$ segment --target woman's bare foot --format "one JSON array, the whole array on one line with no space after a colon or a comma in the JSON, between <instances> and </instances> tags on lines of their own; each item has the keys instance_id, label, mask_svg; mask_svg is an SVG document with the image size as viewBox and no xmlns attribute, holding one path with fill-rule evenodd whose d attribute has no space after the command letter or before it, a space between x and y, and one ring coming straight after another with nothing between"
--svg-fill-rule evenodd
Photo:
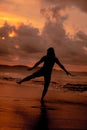
<instances>
[{"instance_id":1,"label":"woman's bare foot","mask_svg":"<svg viewBox=\"0 0 87 130\"><path fill-rule=\"evenodd\" d=\"M15 83L20 84L21 84L21 81L18 81Z\"/></svg>"}]
</instances>

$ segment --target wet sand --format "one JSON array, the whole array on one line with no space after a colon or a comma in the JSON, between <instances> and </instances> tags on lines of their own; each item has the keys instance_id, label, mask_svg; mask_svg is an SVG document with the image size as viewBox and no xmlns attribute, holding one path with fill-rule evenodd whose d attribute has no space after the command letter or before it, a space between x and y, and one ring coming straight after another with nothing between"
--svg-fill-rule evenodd
<instances>
[{"instance_id":1,"label":"wet sand","mask_svg":"<svg viewBox=\"0 0 87 130\"><path fill-rule=\"evenodd\" d=\"M31 85L31 82L28 82L21 85L17 85L14 81L10 81L0 80L0 130L87 130L87 95L80 93L79 94L76 92L69 92L55 91L50 89L47 94L45 98L45 102L43 103L40 102L40 98L42 93L42 85L41 87L37 87L37 83L36 85L34 84Z\"/></svg>"}]
</instances>

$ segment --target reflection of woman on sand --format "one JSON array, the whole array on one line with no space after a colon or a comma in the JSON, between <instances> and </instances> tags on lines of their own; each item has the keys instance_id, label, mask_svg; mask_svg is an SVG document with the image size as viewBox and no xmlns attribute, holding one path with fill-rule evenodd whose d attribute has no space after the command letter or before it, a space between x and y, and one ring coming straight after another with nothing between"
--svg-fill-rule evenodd
<instances>
[{"instance_id":1,"label":"reflection of woman on sand","mask_svg":"<svg viewBox=\"0 0 87 130\"><path fill-rule=\"evenodd\" d=\"M26 77L20 81L16 83L20 84L25 81L27 81L36 77L44 76L44 87L41 99L42 102L43 100L45 95L46 95L49 85L51 79L51 75L52 69L54 65L54 63L58 64L66 73L67 75L71 75L70 74L60 62L58 59L57 57L56 59L55 53L53 48L49 48L47 51L47 55L42 57L33 67L28 70L31 70L33 69L43 62L45 63L43 64L42 68L39 68L41 69L37 71L31 75Z\"/></svg>"},{"instance_id":2,"label":"reflection of woman on sand","mask_svg":"<svg viewBox=\"0 0 87 130\"><path fill-rule=\"evenodd\" d=\"M33 130L49 130L49 120L48 113L48 109L49 109L51 108L47 108L47 106L43 103L45 102L41 102L40 113L39 118L36 119L36 122L33 128Z\"/></svg>"}]
</instances>

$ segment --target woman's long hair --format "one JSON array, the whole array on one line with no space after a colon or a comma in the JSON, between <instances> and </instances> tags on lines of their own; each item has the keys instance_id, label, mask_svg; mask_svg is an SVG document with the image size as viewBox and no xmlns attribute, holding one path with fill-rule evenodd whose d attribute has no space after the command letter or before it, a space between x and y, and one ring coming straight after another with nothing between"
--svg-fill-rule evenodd
<instances>
[{"instance_id":1,"label":"woman's long hair","mask_svg":"<svg viewBox=\"0 0 87 130\"><path fill-rule=\"evenodd\" d=\"M47 56L50 57L55 57L55 53L53 48L51 47L47 49Z\"/></svg>"}]
</instances>

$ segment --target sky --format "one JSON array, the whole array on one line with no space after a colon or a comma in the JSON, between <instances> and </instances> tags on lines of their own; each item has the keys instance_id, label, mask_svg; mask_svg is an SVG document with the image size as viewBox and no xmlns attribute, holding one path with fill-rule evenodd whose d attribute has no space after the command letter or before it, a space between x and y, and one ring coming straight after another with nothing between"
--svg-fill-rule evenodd
<instances>
[{"instance_id":1,"label":"sky","mask_svg":"<svg viewBox=\"0 0 87 130\"><path fill-rule=\"evenodd\" d=\"M37 62L43 55L46 55L46 52L49 47L53 47L55 50L56 55L59 59L60 61L68 70L73 71L87 71L87 0L31 0L33 1L25 0L1 0L0 3L0 64L15 65L26 65L31 66ZM57 68L57 66L54 67Z\"/></svg>"}]
</instances>

